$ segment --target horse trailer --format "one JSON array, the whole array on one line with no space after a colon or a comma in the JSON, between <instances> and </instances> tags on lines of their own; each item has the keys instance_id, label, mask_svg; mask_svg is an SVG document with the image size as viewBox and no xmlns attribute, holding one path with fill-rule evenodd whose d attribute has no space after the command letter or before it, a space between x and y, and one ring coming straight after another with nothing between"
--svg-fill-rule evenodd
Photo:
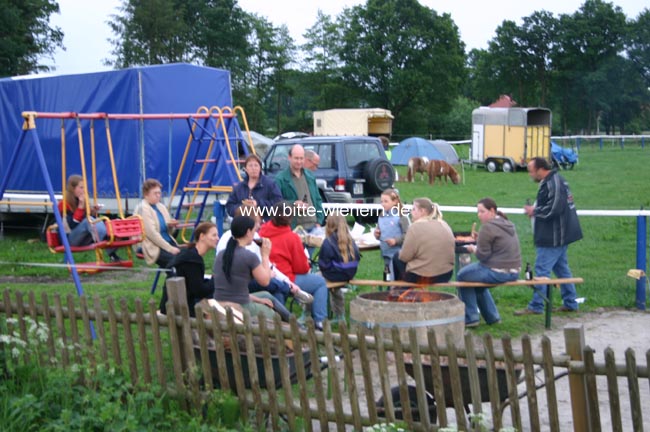
<instances>
[{"instance_id":1,"label":"horse trailer","mask_svg":"<svg viewBox=\"0 0 650 432\"><path fill-rule=\"evenodd\" d=\"M472 114L472 124L473 130L470 154L470 163L484 164L488 171L494 172L500 169L506 172L511 172L519 168L525 168L528 162L535 157L550 159L551 111L545 108L499 108L481 107L474 110Z\"/></svg>"}]
</instances>

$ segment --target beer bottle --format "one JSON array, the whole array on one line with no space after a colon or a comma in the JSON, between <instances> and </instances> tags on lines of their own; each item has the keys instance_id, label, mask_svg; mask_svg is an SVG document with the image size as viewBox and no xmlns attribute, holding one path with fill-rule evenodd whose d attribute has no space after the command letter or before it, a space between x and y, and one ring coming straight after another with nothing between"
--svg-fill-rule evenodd
<instances>
[{"instance_id":1,"label":"beer bottle","mask_svg":"<svg viewBox=\"0 0 650 432\"><path fill-rule=\"evenodd\" d=\"M528 280L532 280L533 278L533 272L532 270L529 262L527 262L525 270L525 279Z\"/></svg>"}]
</instances>

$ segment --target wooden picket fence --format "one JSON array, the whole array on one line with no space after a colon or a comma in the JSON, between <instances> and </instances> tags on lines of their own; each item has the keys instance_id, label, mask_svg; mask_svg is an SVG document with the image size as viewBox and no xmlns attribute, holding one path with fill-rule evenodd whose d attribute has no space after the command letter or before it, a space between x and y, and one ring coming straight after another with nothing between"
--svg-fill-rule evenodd
<instances>
[{"instance_id":1,"label":"wooden picket fence","mask_svg":"<svg viewBox=\"0 0 650 432\"><path fill-rule=\"evenodd\" d=\"M396 327L388 337L377 328L370 333L362 328L349 329L342 323L335 334L327 322L323 332L315 332L311 322L302 330L294 319L290 324L251 319L246 313L241 324L229 309L226 316L197 307L197 319L190 318L188 308L172 302L166 316L157 314L155 302L129 304L123 299L116 304L110 297L103 306L99 298L75 297L43 294L37 303L36 295L4 290L0 310L9 321L9 328L26 339L28 318L46 326L49 332L46 354L64 366L85 360L94 365L109 364L125 368L134 384L159 384L164 390L184 398L189 405L199 406L207 392L216 387L235 392L240 402L242 419L273 430L355 430L381 423L405 422L407 430L426 431L454 425L459 430L498 430L509 427L518 430L587 430L642 431L649 428L644 422L642 406L648 407L650 349L645 355L645 366L637 364L635 352L628 349L621 364L610 349L604 351L604 362L597 362L593 351L584 345L582 326L565 327L565 353L553 354L550 339L542 336L540 349L525 335L517 348L508 336L498 341L485 334L479 342L466 333L463 346L454 346L451 335L447 335L447 346L438 346L433 328L428 331L428 345L418 344L414 329L409 334L409 340L401 340ZM64 345L73 345L78 348L70 352ZM179 295L184 294L181 281Z\"/></svg>"}]
</instances>

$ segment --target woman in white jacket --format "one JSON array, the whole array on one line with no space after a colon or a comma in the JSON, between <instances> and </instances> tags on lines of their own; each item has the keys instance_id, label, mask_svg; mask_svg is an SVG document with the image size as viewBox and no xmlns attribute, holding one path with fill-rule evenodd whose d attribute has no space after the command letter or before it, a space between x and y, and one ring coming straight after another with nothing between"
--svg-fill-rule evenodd
<instances>
[{"instance_id":1,"label":"woman in white jacket","mask_svg":"<svg viewBox=\"0 0 650 432\"><path fill-rule=\"evenodd\" d=\"M161 197L161 183L155 179L147 179L143 184L143 194L144 198L134 212L142 217L145 231L145 237L141 246L145 260L149 265L156 264L162 268L166 268L172 258L180 252L178 245L172 233L179 222L171 217L166 207L160 203Z\"/></svg>"}]
</instances>

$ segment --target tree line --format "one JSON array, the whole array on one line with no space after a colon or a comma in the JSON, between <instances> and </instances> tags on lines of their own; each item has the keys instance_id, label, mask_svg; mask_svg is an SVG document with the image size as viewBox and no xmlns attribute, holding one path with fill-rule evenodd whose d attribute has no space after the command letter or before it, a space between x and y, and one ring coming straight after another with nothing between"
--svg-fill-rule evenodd
<instances>
[{"instance_id":1,"label":"tree line","mask_svg":"<svg viewBox=\"0 0 650 432\"><path fill-rule=\"evenodd\" d=\"M413 0L367 0L365 4L347 8L334 18L319 11L316 21L304 34L305 43L299 46L284 26L275 26L264 17L243 10L236 0L123 0L117 12L109 18L113 49L105 63L115 68L182 62L230 70L234 102L245 108L251 128L271 136L287 130L311 131L313 111L336 108L382 107L391 110L394 116L394 137L419 136L465 140L471 133L471 110L489 104L503 94L508 94L521 106L541 106L553 110L553 134L637 133L650 130L650 10L646 8L636 17L628 19L620 7L601 0L587 0L573 13L556 16L542 9L522 19L521 25L504 19L486 48L468 51L450 14L442 14ZM51 56L57 47L62 47L63 32L48 25L49 16L59 10L55 0L0 0L4 13L0 15L2 42L0 46L0 76L8 76L48 70L38 61Z\"/></svg>"}]
</instances>

